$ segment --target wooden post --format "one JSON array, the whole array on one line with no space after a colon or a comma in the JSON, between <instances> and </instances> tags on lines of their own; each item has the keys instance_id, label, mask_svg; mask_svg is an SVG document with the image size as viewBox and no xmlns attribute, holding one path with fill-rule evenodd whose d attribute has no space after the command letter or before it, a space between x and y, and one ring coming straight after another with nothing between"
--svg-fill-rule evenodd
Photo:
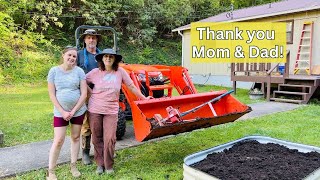
<instances>
[{"instance_id":1,"label":"wooden post","mask_svg":"<svg viewBox=\"0 0 320 180\"><path fill-rule=\"evenodd\" d=\"M234 93L236 96L236 81L233 81L233 87Z\"/></svg>"},{"instance_id":2,"label":"wooden post","mask_svg":"<svg viewBox=\"0 0 320 180\"><path fill-rule=\"evenodd\" d=\"M261 91L263 92L264 96L264 98L266 98L265 85L265 83L263 82L261 82Z\"/></svg>"},{"instance_id":3,"label":"wooden post","mask_svg":"<svg viewBox=\"0 0 320 180\"><path fill-rule=\"evenodd\" d=\"M235 63L231 63L231 79L233 82L233 88L235 96L236 94L236 81L233 80L233 79L235 75L236 68L237 68L239 63L236 65Z\"/></svg>"},{"instance_id":4,"label":"wooden post","mask_svg":"<svg viewBox=\"0 0 320 180\"><path fill-rule=\"evenodd\" d=\"M235 63L231 63L231 74L232 76L235 71Z\"/></svg>"},{"instance_id":5,"label":"wooden post","mask_svg":"<svg viewBox=\"0 0 320 180\"><path fill-rule=\"evenodd\" d=\"M269 73L267 76L267 101L270 101L270 97L271 87L271 76Z\"/></svg>"},{"instance_id":6,"label":"wooden post","mask_svg":"<svg viewBox=\"0 0 320 180\"><path fill-rule=\"evenodd\" d=\"M285 77L283 78L288 78L289 77L289 73L290 59L290 52L291 51L287 50L287 53L285 67L285 71L283 76Z\"/></svg>"}]
</instances>

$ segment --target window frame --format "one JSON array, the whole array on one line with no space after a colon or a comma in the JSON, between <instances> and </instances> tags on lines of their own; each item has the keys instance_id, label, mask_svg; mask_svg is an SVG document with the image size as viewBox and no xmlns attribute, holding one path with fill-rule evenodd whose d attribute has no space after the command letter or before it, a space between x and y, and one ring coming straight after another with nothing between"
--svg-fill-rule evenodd
<instances>
[{"instance_id":1,"label":"window frame","mask_svg":"<svg viewBox=\"0 0 320 180\"><path fill-rule=\"evenodd\" d=\"M293 44L294 29L294 20L293 19L284 21L282 22L290 23L291 22L292 23L291 30L291 34L290 41L287 41L287 44ZM290 31L286 31L286 33L288 32Z\"/></svg>"}]
</instances>

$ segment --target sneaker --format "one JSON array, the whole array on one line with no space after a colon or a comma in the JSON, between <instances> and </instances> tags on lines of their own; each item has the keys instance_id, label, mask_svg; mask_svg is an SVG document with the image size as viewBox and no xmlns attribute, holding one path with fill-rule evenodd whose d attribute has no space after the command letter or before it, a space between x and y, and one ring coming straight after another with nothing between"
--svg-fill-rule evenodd
<instances>
[{"instance_id":1,"label":"sneaker","mask_svg":"<svg viewBox=\"0 0 320 180\"><path fill-rule=\"evenodd\" d=\"M71 163L70 165L71 169L70 170L72 174L73 177L77 178L81 176L81 174L77 168L76 165L75 161L74 163Z\"/></svg>"},{"instance_id":2,"label":"sneaker","mask_svg":"<svg viewBox=\"0 0 320 180\"><path fill-rule=\"evenodd\" d=\"M106 169L105 172L107 174L113 174L114 172L114 170L112 169Z\"/></svg>"},{"instance_id":3,"label":"sneaker","mask_svg":"<svg viewBox=\"0 0 320 180\"><path fill-rule=\"evenodd\" d=\"M96 172L99 176L100 175L104 172L104 167L102 166L97 166Z\"/></svg>"},{"instance_id":4,"label":"sneaker","mask_svg":"<svg viewBox=\"0 0 320 180\"><path fill-rule=\"evenodd\" d=\"M57 180L57 178L55 174L55 170L53 169L48 169L46 180Z\"/></svg>"}]
</instances>

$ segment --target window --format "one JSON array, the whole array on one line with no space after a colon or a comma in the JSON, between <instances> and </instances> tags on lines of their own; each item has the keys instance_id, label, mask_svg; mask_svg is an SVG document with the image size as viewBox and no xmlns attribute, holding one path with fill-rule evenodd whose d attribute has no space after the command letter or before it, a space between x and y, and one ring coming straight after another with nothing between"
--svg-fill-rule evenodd
<instances>
[{"instance_id":1,"label":"window","mask_svg":"<svg viewBox=\"0 0 320 180\"><path fill-rule=\"evenodd\" d=\"M286 39L287 37L287 44L293 44L293 31L294 21L292 20L288 21L286 21L287 25L286 34L287 34Z\"/></svg>"}]
</instances>

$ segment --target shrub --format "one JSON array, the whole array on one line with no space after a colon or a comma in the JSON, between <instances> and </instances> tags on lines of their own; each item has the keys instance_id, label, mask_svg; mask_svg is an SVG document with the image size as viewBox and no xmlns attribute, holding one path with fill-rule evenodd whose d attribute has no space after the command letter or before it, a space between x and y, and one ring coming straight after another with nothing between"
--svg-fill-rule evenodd
<instances>
[{"instance_id":1,"label":"shrub","mask_svg":"<svg viewBox=\"0 0 320 180\"><path fill-rule=\"evenodd\" d=\"M44 36L40 34L29 32L25 30L18 30L17 26L13 22L12 18L8 15L4 13L0 12L0 84L8 83L21 82L28 82L36 80L43 79L46 75L48 71L48 68L57 62L56 52L60 49L56 46L52 45L51 41L44 39Z\"/></svg>"}]
</instances>

